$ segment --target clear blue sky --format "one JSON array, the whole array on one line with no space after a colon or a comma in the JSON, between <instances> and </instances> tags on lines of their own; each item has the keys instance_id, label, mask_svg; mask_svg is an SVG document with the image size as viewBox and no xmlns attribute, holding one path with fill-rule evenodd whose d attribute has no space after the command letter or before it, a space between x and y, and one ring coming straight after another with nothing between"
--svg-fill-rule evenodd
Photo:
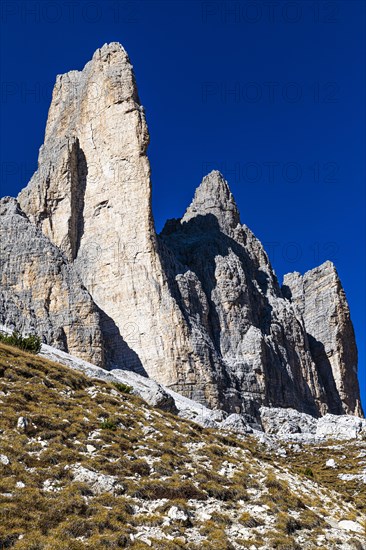
<instances>
[{"instance_id":1,"label":"clear blue sky","mask_svg":"<svg viewBox=\"0 0 366 550\"><path fill-rule=\"evenodd\" d=\"M213 168L219 168L228 180L240 209L242 219L267 246L274 267L281 281L285 272L296 270L303 272L328 259L335 261L347 295L356 332L360 358L359 367L364 407L366 403L365 344L365 87L365 4L362 0L273 2L223 1L108 1L43 2L3 0L0 14L2 22L1 51L1 195L15 195L24 186L35 169L56 74L83 67L96 49L106 42L119 41L124 45L134 65L142 103L146 109L151 139L149 150L153 181L153 206L157 229L161 229L166 219L182 215L203 175Z\"/></svg>"}]
</instances>

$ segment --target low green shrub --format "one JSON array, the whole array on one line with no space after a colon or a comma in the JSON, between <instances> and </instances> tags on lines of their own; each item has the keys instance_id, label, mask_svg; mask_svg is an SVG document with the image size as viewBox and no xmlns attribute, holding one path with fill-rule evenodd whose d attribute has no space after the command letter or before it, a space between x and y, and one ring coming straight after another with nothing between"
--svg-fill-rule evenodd
<instances>
[{"instance_id":1,"label":"low green shrub","mask_svg":"<svg viewBox=\"0 0 366 550\"><path fill-rule=\"evenodd\" d=\"M5 344L10 345L31 353L38 354L41 350L42 343L40 337L36 335L30 335L26 337L22 337L20 333L16 331L13 331L12 335L0 333L0 342L3 342Z\"/></svg>"},{"instance_id":2,"label":"low green shrub","mask_svg":"<svg viewBox=\"0 0 366 550\"><path fill-rule=\"evenodd\" d=\"M115 421L111 420L103 420L100 425L101 429L103 429L115 431L117 430L117 425Z\"/></svg>"},{"instance_id":3,"label":"low green shrub","mask_svg":"<svg viewBox=\"0 0 366 550\"><path fill-rule=\"evenodd\" d=\"M126 384L117 382L114 382L113 384L117 390L123 393L129 394L132 393L133 388L130 386Z\"/></svg>"}]
</instances>

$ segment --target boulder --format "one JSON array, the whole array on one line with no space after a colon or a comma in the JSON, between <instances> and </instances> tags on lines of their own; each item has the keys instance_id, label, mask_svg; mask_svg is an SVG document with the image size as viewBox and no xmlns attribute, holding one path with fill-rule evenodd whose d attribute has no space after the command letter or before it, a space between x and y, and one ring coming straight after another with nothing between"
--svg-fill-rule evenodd
<instances>
[{"instance_id":1,"label":"boulder","mask_svg":"<svg viewBox=\"0 0 366 550\"><path fill-rule=\"evenodd\" d=\"M366 420L358 417L342 415L334 415L328 414L318 420L316 430L316 436L321 437L333 437L337 439L354 439L361 438L365 434L366 436Z\"/></svg>"},{"instance_id":2,"label":"boulder","mask_svg":"<svg viewBox=\"0 0 366 550\"><path fill-rule=\"evenodd\" d=\"M120 484L115 476L108 475L97 472L84 467L79 464L77 464L70 468L73 474L74 481L82 482L88 485L93 493L93 494L98 495L108 492L115 494L121 494L124 490L123 486Z\"/></svg>"}]
</instances>

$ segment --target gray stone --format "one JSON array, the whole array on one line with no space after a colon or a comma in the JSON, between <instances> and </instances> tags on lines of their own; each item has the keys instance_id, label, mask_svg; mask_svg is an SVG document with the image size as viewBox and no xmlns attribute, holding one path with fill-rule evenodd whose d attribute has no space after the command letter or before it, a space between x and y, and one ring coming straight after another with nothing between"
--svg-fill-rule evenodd
<instances>
[{"instance_id":1,"label":"gray stone","mask_svg":"<svg viewBox=\"0 0 366 550\"><path fill-rule=\"evenodd\" d=\"M173 397L164 389L162 385L149 378L144 377L136 373L130 371L115 369L110 373L119 380L133 388L133 392L149 404L162 410L177 414L177 409Z\"/></svg>"},{"instance_id":2,"label":"gray stone","mask_svg":"<svg viewBox=\"0 0 366 550\"><path fill-rule=\"evenodd\" d=\"M231 414L220 423L220 429L227 429L235 433L239 433L243 434L252 433L252 429L245 421L242 415L236 414Z\"/></svg>"},{"instance_id":3,"label":"gray stone","mask_svg":"<svg viewBox=\"0 0 366 550\"><path fill-rule=\"evenodd\" d=\"M17 421L17 427L18 431L26 433L29 432L32 427L32 423L30 419L26 417L20 416Z\"/></svg>"},{"instance_id":4,"label":"gray stone","mask_svg":"<svg viewBox=\"0 0 366 550\"><path fill-rule=\"evenodd\" d=\"M339 474L338 477L340 479L343 481L356 481L354 480L360 481L366 484L366 469L362 472L364 473L356 474Z\"/></svg>"},{"instance_id":5,"label":"gray stone","mask_svg":"<svg viewBox=\"0 0 366 550\"><path fill-rule=\"evenodd\" d=\"M5 465L5 466L10 464L10 462L9 458L5 455L1 454L0 457L0 463L4 465Z\"/></svg>"},{"instance_id":6,"label":"gray stone","mask_svg":"<svg viewBox=\"0 0 366 550\"><path fill-rule=\"evenodd\" d=\"M313 358L301 314L279 287L278 282L262 245L245 225L240 225L237 208L226 182L218 171L212 171L201 183L190 206L181 220L169 220L160 236L167 257L169 252L170 279L175 278L175 295L186 318L190 319L196 352L204 360L206 345L210 348L209 362L214 373L220 401L219 406L230 413L243 413L249 422L259 421L259 406L287 407L315 416L329 412L339 412L334 407L333 396L329 394ZM187 382L182 378L172 389L199 400L197 393L188 393ZM213 400L208 401L212 408L216 406ZM354 367L346 364L344 371Z\"/></svg>"},{"instance_id":7,"label":"gray stone","mask_svg":"<svg viewBox=\"0 0 366 550\"><path fill-rule=\"evenodd\" d=\"M362 533L364 532L364 528L358 523L354 521L348 520L341 520L338 525L342 529L358 533Z\"/></svg>"},{"instance_id":8,"label":"gray stone","mask_svg":"<svg viewBox=\"0 0 366 550\"><path fill-rule=\"evenodd\" d=\"M8 329L16 329L24 335L34 333L39 334L44 342L98 364L104 364L104 351L98 310L82 283L73 266L68 263L64 255L26 216L20 209L15 199L7 197L0 200L1 244L0 251L1 272L0 277L0 323L6 325Z\"/></svg>"},{"instance_id":9,"label":"gray stone","mask_svg":"<svg viewBox=\"0 0 366 550\"><path fill-rule=\"evenodd\" d=\"M180 509L176 506L173 506L168 510L167 515L171 520L186 522L189 518L189 517L186 512Z\"/></svg>"},{"instance_id":10,"label":"gray stone","mask_svg":"<svg viewBox=\"0 0 366 550\"><path fill-rule=\"evenodd\" d=\"M123 486L120 484L115 476L112 476L93 471L84 467L79 464L75 464L71 469L75 481L81 482L87 484L95 495L99 495L106 492L109 492L113 494L119 494L123 492Z\"/></svg>"},{"instance_id":11,"label":"gray stone","mask_svg":"<svg viewBox=\"0 0 366 550\"><path fill-rule=\"evenodd\" d=\"M231 229L235 229L240 223L240 215L233 196L225 179L219 171L213 171L203 179L201 185L197 188L191 204L187 209L182 219L182 223L188 223L190 220L199 216L213 215L216 219L222 230L227 234Z\"/></svg>"},{"instance_id":12,"label":"gray stone","mask_svg":"<svg viewBox=\"0 0 366 550\"><path fill-rule=\"evenodd\" d=\"M296 411L298 410L290 409L261 407L260 412L262 425L266 433L275 434L299 434L303 433L308 434L315 434L317 427L317 419L309 415Z\"/></svg>"},{"instance_id":13,"label":"gray stone","mask_svg":"<svg viewBox=\"0 0 366 550\"><path fill-rule=\"evenodd\" d=\"M362 434L366 434L366 420L352 416L340 415L339 416L328 414L319 419L317 423L316 434L319 437L334 437L338 439L355 439L360 438Z\"/></svg>"}]
</instances>

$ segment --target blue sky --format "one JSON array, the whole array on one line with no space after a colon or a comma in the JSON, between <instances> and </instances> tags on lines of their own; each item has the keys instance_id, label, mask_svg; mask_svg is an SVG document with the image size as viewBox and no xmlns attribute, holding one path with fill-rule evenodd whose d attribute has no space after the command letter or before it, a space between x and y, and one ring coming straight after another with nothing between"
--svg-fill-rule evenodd
<instances>
[{"instance_id":1,"label":"blue sky","mask_svg":"<svg viewBox=\"0 0 366 550\"><path fill-rule=\"evenodd\" d=\"M329 259L336 264L349 301L358 343L360 380L364 407L366 403L365 334L365 75L365 4L362 0L273 2L251 1L86 1L21 2L4 0L1 6L1 195L16 195L27 182L37 165L38 148L42 144L46 119L56 74L83 67L96 49L106 42L119 41L124 45L134 65L141 99L146 110L151 139L149 154L152 167L153 207L157 230L161 229L166 219L182 215L203 175L214 168L220 169L228 180L241 212L242 219L265 244L280 281L284 273L295 270L303 272Z\"/></svg>"}]
</instances>

